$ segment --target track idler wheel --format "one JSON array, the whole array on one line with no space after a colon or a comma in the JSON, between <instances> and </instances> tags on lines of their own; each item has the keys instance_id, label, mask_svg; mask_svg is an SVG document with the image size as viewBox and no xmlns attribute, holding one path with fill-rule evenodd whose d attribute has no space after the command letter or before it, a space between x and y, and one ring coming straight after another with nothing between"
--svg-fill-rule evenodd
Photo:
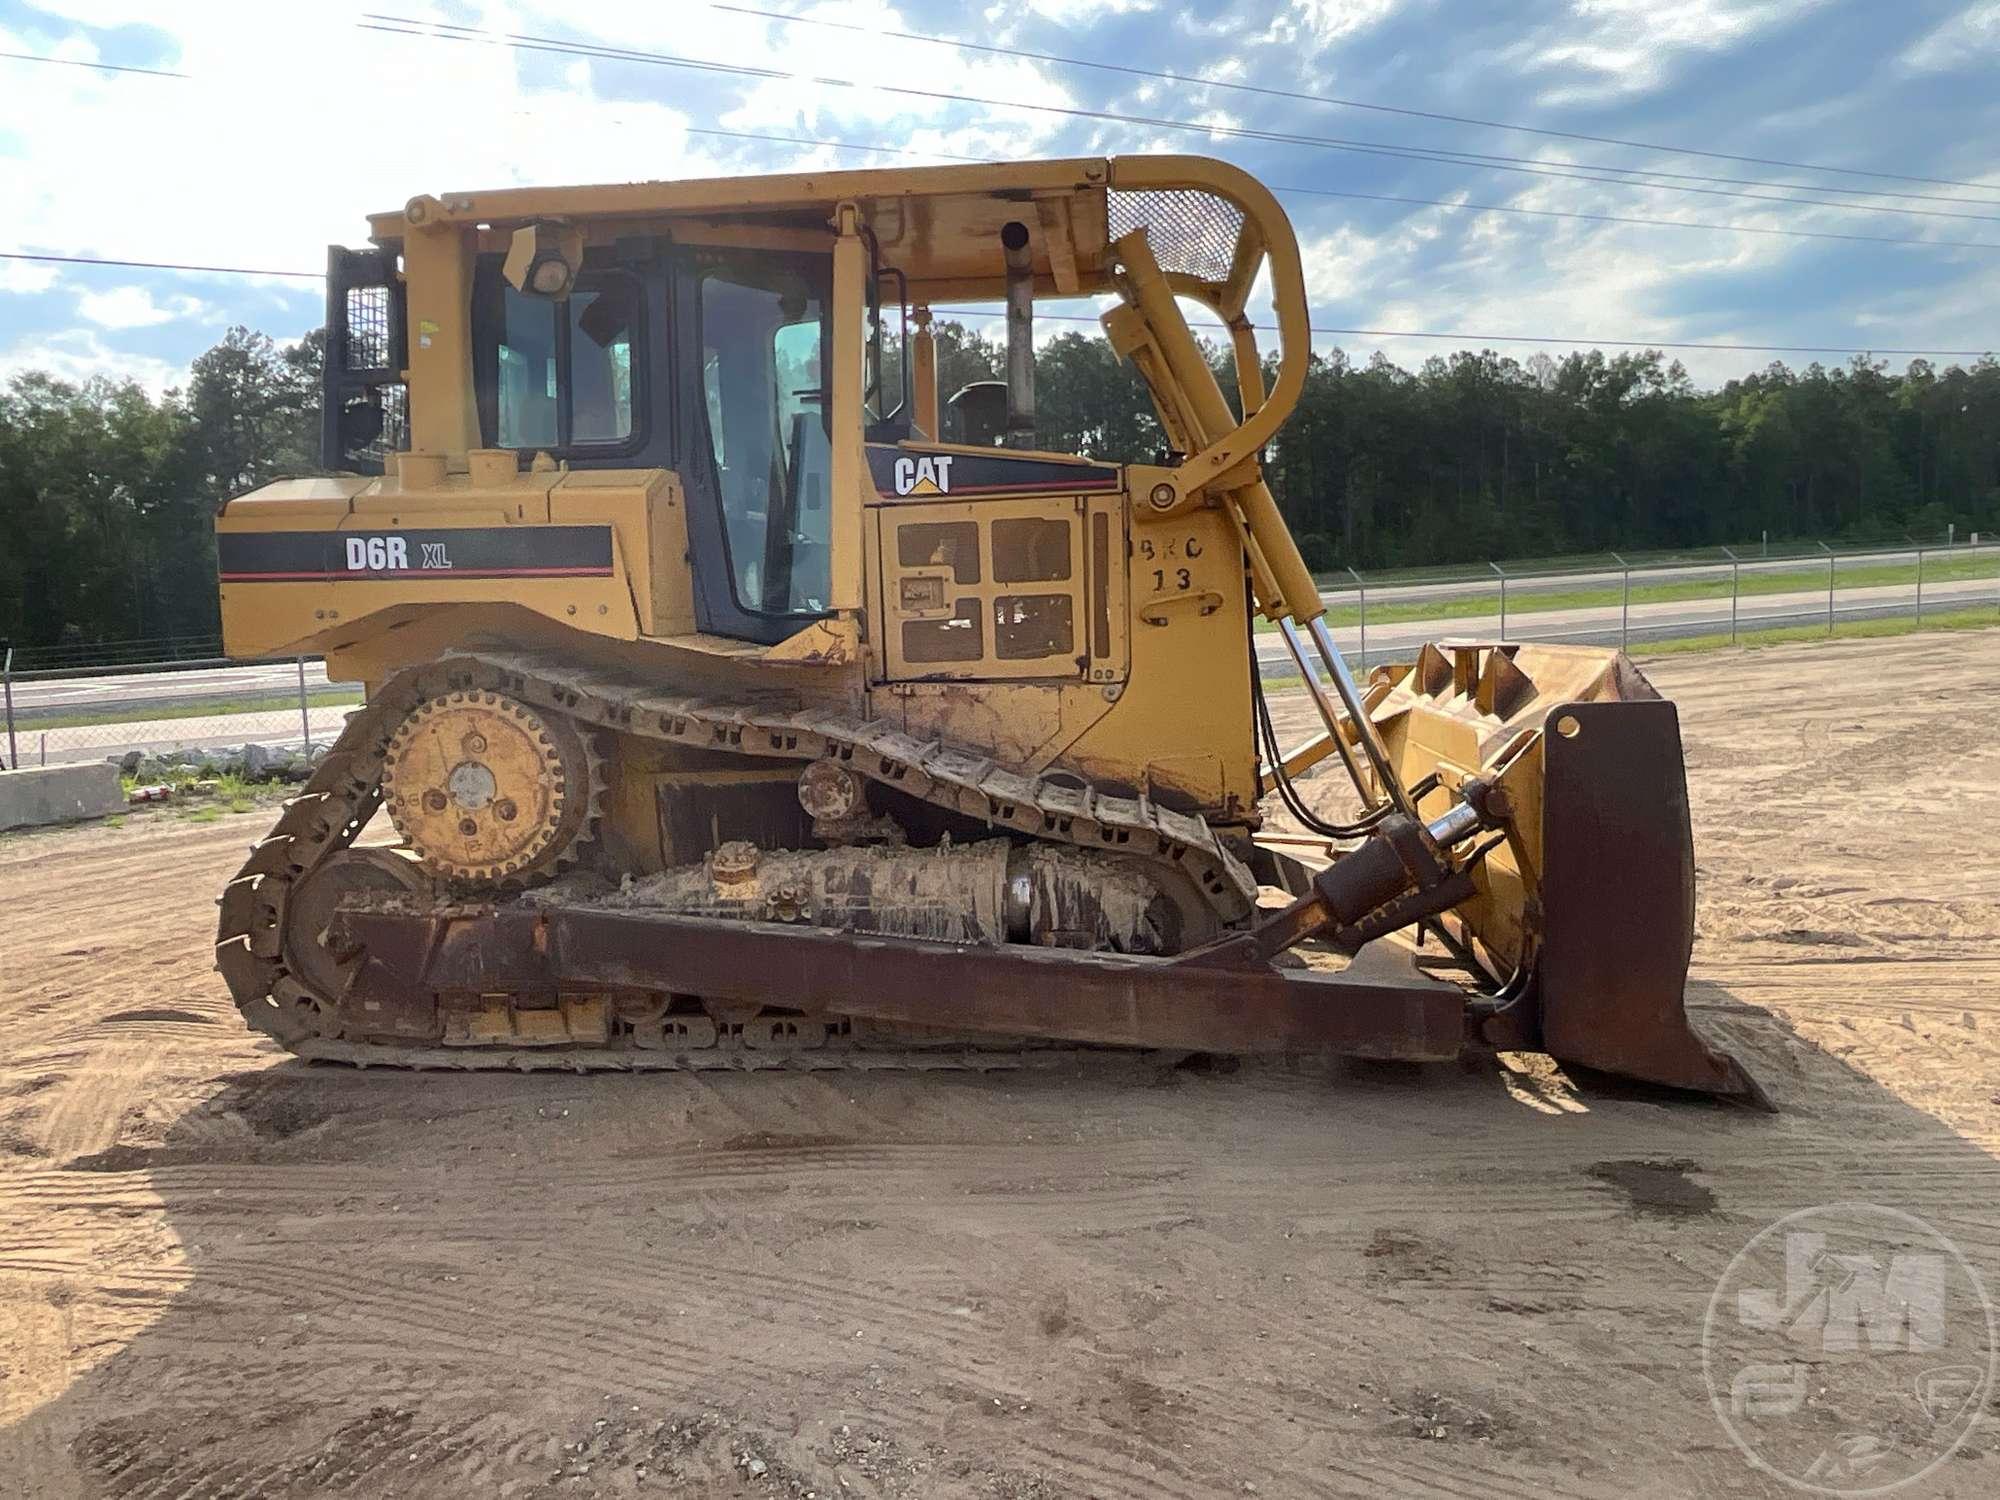
<instances>
[{"instance_id":1,"label":"track idler wheel","mask_svg":"<svg viewBox=\"0 0 2000 1500\"><path fill-rule=\"evenodd\" d=\"M393 848L372 847L337 851L307 872L294 886L285 905L281 944L283 964L300 992L295 998L326 1019L313 1028L324 1032L330 1028L331 1009L344 991L356 953L342 951L332 939L333 916L343 900L362 895L396 895L427 896L430 880L414 860Z\"/></svg>"},{"instance_id":2,"label":"track idler wheel","mask_svg":"<svg viewBox=\"0 0 2000 1500\"><path fill-rule=\"evenodd\" d=\"M384 803L396 828L428 871L456 882L493 886L554 872L595 829L601 775L595 751L586 738L566 722L494 691L468 690L442 694L420 703L394 731L385 754Z\"/></svg>"}]
</instances>

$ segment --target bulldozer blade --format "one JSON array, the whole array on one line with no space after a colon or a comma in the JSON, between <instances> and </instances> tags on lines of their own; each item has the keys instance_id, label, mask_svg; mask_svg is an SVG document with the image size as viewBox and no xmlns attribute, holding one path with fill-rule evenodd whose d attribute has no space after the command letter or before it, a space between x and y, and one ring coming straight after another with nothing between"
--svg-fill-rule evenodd
<instances>
[{"instance_id":1,"label":"bulldozer blade","mask_svg":"<svg viewBox=\"0 0 2000 1500\"><path fill-rule=\"evenodd\" d=\"M535 910L455 909L447 914L344 909L337 918L340 944L366 950L340 1006L350 1031L432 1041L440 1032L439 996L551 996L562 990L669 992L796 1007L811 1017L844 1017L984 1034L1142 1048L1239 1053L1320 1052L1385 1060L1440 1061L1458 1057L1467 1034L1463 993L1453 986L1417 979L1356 978L1262 965L1203 967L1159 959L1014 945L992 948L667 913L547 905Z\"/></svg>"},{"instance_id":2,"label":"bulldozer blade","mask_svg":"<svg viewBox=\"0 0 2000 1500\"><path fill-rule=\"evenodd\" d=\"M1677 712L1670 700L1574 702L1553 708L1545 722L1542 902L1545 926L1538 966L1538 1035L1532 1042L1559 1060L1626 1077L1734 1098L1768 1109L1773 1107L1761 1087L1734 1058L1707 1044L1689 1024L1683 1001L1694 928L1694 856Z\"/></svg>"}]
</instances>

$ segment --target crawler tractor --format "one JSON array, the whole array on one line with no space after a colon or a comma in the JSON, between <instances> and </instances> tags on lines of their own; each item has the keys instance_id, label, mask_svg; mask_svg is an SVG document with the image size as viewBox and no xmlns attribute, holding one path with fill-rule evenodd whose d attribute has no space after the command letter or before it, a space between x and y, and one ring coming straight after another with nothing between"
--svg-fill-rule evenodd
<instances>
[{"instance_id":1,"label":"crawler tractor","mask_svg":"<svg viewBox=\"0 0 2000 1500\"><path fill-rule=\"evenodd\" d=\"M1448 1060L1468 1046L1543 1050L1576 1066L1755 1100L1755 1083L1688 1028L1683 1005L1694 871L1676 712L1622 655L1576 648L1446 640L1357 680L1325 623L1323 601L1259 469L1299 398L1310 354L1306 290L1293 230L1266 188L1214 160L1146 157L428 195L370 220L370 247L329 251L323 477L279 481L228 502L217 521L223 621L232 657L324 654L331 677L366 683L366 703L221 896L217 962L248 1024L303 1057L430 1067L997 1067L1086 1047ZM1035 448L1033 306L1047 298L1100 298L1104 333L1152 393L1160 447L1115 463ZM1005 308L1007 376L940 397L932 310L971 303ZM1253 649L1261 619L1316 711L1317 734L1279 744ZM1226 326L1236 391L1227 394L1182 312L1188 303ZM1254 286L1267 288L1278 335L1268 366L1245 308ZM1327 817L1300 783L1339 771L1352 809ZM1308 831L1275 837L1259 809L1276 793Z\"/></svg>"}]
</instances>

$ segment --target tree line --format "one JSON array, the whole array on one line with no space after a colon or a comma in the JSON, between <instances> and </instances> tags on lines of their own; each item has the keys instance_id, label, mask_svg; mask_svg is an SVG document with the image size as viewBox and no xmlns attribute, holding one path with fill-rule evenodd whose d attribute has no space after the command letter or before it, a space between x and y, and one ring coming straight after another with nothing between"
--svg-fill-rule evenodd
<instances>
[{"instance_id":1,"label":"tree line","mask_svg":"<svg viewBox=\"0 0 2000 1500\"><path fill-rule=\"evenodd\" d=\"M213 517L222 500L280 475L312 472L317 464L321 335L287 346L238 326L192 363L186 384L155 398L135 383L98 378L76 385L37 371L16 375L0 393L0 637L21 646L214 635L219 631Z\"/></svg>"},{"instance_id":2,"label":"tree line","mask_svg":"<svg viewBox=\"0 0 2000 1500\"><path fill-rule=\"evenodd\" d=\"M2000 361L1941 369L1918 359L1897 374L1872 359L1795 370L1781 363L1707 391L1659 352L1537 354L1523 361L1489 351L1452 353L1408 371L1378 356L1359 366L1339 351L1313 358L1299 406L1267 457L1267 475L1311 565L1318 569L1387 567L1789 539L1863 540L2000 530ZM185 385L156 398L134 383L19 374L0 393L0 636L24 645L211 635L218 629L212 515L224 499L278 476L316 471L321 334L287 346L239 326L193 362ZM1143 384L1100 337L1066 331L1037 350L1037 415L1040 446L1116 460L1154 461L1166 443ZM1004 351L972 329L947 321L935 327L941 390L1001 376ZM1211 350L1225 392L1236 397L1230 362Z\"/></svg>"},{"instance_id":3,"label":"tree line","mask_svg":"<svg viewBox=\"0 0 2000 1500\"><path fill-rule=\"evenodd\" d=\"M1378 355L1358 366L1338 350L1312 358L1300 402L1266 457L1266 477L1315 570L1412 566L1783 540L1867 541L2000 531L2000 360L1943 368L1915 359L1898 375L1885 362L1857 357L1844 367L1772 365L1707 392L1659 351L1515 358L1484 349L1431 358L1411 372ZM1042 445L1130 461L1154 455L1165 443L1144 385L1100 337L1063 333L1037 351L1036 395ZM939 380L992 378L1003 362L992 343L950 326L940 329ZM1234 366L1211 348L1216 375L1234 403Z\"/></svg>"}]
</instances>

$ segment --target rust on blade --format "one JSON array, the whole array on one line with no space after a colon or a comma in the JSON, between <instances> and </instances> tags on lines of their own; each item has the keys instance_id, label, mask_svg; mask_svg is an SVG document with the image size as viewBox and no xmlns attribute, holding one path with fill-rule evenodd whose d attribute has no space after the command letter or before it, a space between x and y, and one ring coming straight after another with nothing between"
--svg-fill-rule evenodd
<instances>
[{"instance_id":1,"label":"rust on blade","mask_svg":"<svg viewBox=\"0 0 2000 1500\"><path fill-rule=\"evenodd\" d=\"M1458 1056L1466 1034L1463 994L1447 985L1367 982L1271 966L1207 967L1139 957L1023 947L996 948L877 937L807 927L586 908L414 914L372 910L344 910L342 937L367 953L342 1001L343 1020L350 1032L433 1038L438 1034L438 996L555 993L568 990L673 992L719 1001L758 1001L776 993L807 1014L1139 1048L1247 1053L1324 1052L1383 1059L1436 1062Z\"/></svg>"},{"instance_id":2,"label":"rust on blade","mask_svg":"<svg viewBox=\"0 0 2000 1500\"><path fill-rule=\"evenodd\" d=\"M1539 1045L1559 1060L1670 1086L1729 1096L1770 1109L1766 1094L1735 1059L1711 1046L1694 1032L1684 1010L1684 993L1694 929L1694 856L1677 712L1672 702L1658 698L1633 701L1579 702L1554 707L1546 721L1543 902L1545 926L1538 965Z\"/></svg>"}]
</instances>

